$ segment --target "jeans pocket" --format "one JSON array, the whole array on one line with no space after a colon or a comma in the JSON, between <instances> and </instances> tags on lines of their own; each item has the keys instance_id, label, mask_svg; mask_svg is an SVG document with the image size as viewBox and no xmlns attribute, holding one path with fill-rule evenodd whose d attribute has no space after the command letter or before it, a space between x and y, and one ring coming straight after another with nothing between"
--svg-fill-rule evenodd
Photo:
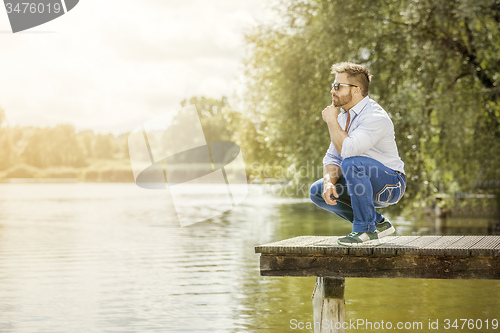
<instances>
[{"instance_id":1,"label":"jeans pocket","mask_svg":"<svg viewBox=\"0 0 500 333\"><path fill-rule=\"evenodd\" d=\"M382 205L388 205L397 203L400 199L403 193L402 185L400 181L396 184L389 184L385 185L383 189L376 194L375 199L376 202Z\"/></svg>"}]
</instances>

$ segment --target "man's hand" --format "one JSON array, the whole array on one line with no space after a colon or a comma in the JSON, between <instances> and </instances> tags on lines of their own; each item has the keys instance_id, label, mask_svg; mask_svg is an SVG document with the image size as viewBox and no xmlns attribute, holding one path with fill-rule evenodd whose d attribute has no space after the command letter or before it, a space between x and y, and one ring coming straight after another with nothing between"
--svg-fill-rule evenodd
<instances>
[{"instance_id":1,"label":"man's hand","mask_svg":"<svg viewBox=\"0 0 500 333\"><path fill-rule=\"evenodd\" d=\"M337 121L338 114L338 110L335 106L331 105L328 105L322 112L322 116L324 121L328 123L332 122L333 121Z\"/></svg>"},{"instance_id":2,"label":"man's hand","mask_svg":"<svg viewBox=\"0 0 500 333\"><path fill-rule=\"evenodd\" d=\"M331 195L332 197L333 194L334 198L338 198L339 196L336 190L336 189L335 185L330 182L324 182L323 187L323 191L322 196L326 203L330 205L335 205L337 204L336 200L332 200Z\"/></svg>"},{"instance_id":3,"label":"man's hand","mask_svg":"<svg viewBox=\"0 0 500 333\"><path fill-rule=\"evenodd\" d=\"M338 112L336 107L334 105L330 105L323 110L322 113L323 120L327 123L330 136L332 142L336 150L340 153L342 152L342 146L343 142L348 135L341 127L337 120L338 116Z\"/></svg>"}]
</instances>

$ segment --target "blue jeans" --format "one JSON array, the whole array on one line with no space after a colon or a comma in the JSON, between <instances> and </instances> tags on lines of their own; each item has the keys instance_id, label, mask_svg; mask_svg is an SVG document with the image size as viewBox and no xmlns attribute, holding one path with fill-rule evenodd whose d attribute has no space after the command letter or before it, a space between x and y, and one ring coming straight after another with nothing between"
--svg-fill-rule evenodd
<instances>
[{"instance_id":1,"label":"blue jeans","mask_svg":"<svg viewBox=\"0 0 500 333\"><path fill-rule=\"evenodd\" d=\"M372 232L376 230L376 223L382 221L383 215L376 211L375 208L385 207L397 203L403 195L406 188L406 179L404 175L389 168L376 160L367 157L355 156L343 160L341 164L342 175L335 185L339 197L336 205L330 205L326 203L322 196L323 190L323 179L318 180L310 187L310 198L317 206L333 213L353 223L353 232Z\"/></svg>"}]
</instances>

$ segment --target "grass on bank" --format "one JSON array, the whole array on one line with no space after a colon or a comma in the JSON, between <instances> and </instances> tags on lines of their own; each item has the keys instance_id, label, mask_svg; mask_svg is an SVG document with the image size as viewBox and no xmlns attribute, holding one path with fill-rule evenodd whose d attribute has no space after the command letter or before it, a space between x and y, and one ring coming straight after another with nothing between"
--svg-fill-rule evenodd
<instances>
[{"instance_id":1,"label":"grass on bank","mask_svg":"<svg viewBox=\"0 0 500 333\"><path fill-rule=\"evenodd\" d=\"M84 168L65 167L63 166L59 167L39 168L25 164L19 164L11 167L0 173L0 179L16 178L35 179L74 179L83 182L134 182L133 174L129 161L102 161L96 160L88 166Z\"/></svg>"}]
</instances>

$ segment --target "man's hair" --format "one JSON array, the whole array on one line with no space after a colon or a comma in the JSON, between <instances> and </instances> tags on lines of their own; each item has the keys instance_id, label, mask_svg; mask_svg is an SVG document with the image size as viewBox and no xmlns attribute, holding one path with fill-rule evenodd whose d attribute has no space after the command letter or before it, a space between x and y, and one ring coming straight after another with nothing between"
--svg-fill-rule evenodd
<instances>
[{"instance_id":1,"label":"man's hair","mask_svg":"<svg viewBox=\"0 0 500 333\"><path fill-rule=\"evenodd\" d=\"M332 74L336 74L345 73L351 78L355 81L360 88L363 96L367 96L368 94L370 82L372 76L368 68L358 64L347 62L342 62L340 63L333 64L331 68Z\"/></svg>"}]
</instances>

